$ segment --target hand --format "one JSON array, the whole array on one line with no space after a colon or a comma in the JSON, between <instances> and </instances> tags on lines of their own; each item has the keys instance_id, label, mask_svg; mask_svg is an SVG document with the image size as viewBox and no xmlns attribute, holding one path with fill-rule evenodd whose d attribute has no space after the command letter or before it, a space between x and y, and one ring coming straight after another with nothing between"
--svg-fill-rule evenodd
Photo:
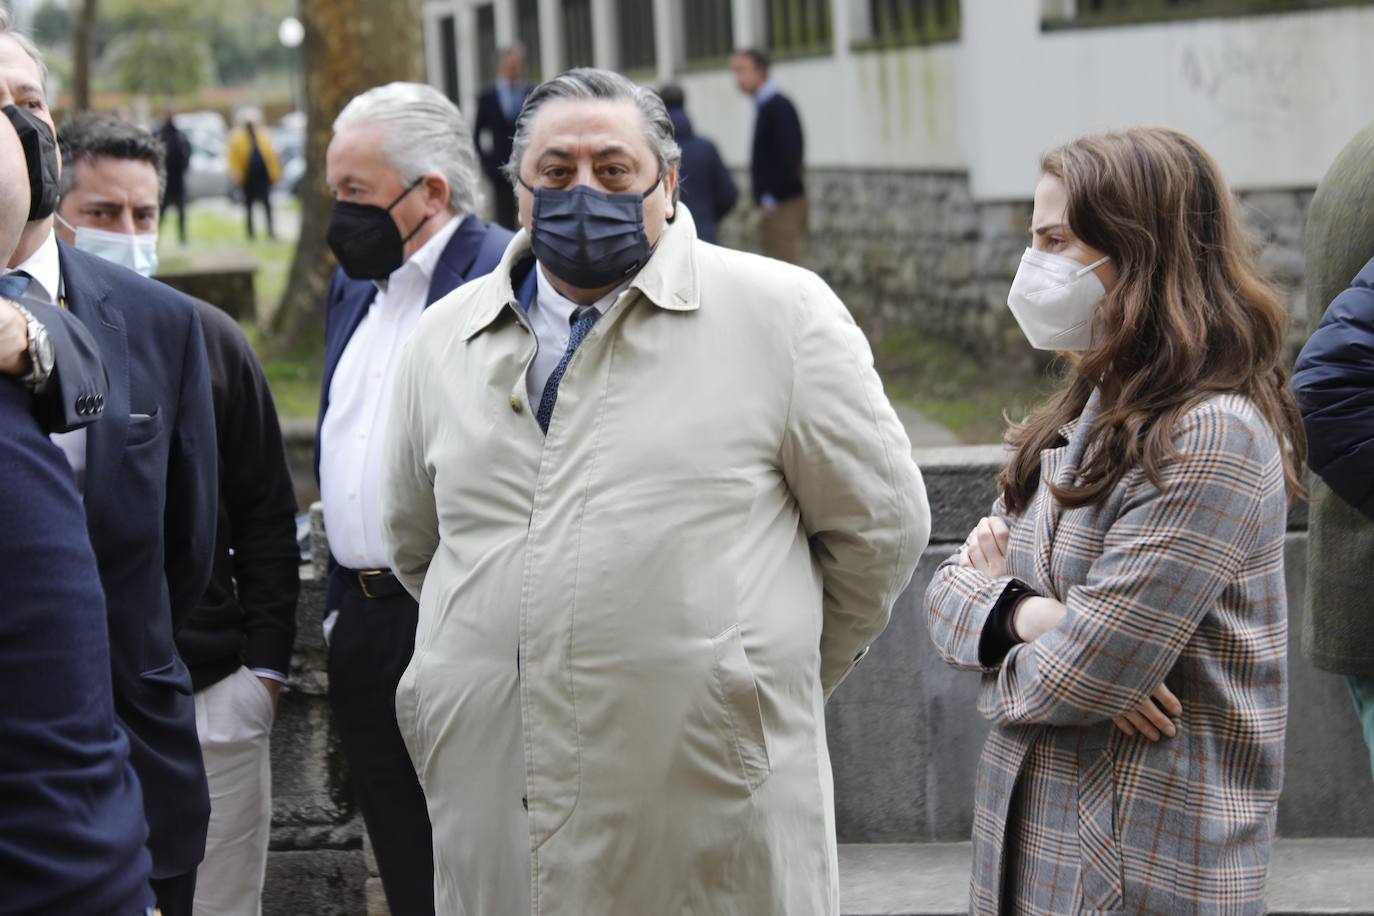
<instances>
[{"instance_id":1,"label":"hand","mask_svg":"<svg viewBox=\"0 0 1374 916\"><path fill-rule=\"evenodd\" d=\"M264 677L257 677L267 691L272 701L274 713L278 705L279 696L283 685L280 681Z\"/></svg>"},{"instance_id":2,"label":"hand","mask_svg":"<svg viewBox=\"0 0 1374 916\"><path fill-rule=\"evenodd\" d=\"M31 370L28 354L28 328L27 319L8 300L0 299L0 374L19 376L27 375Z\"/></svg>"},{"instance_id":3,"label":"hand","mask_svg":"<svg viewBox=\"0 0 1374 916\"><path fill-rule=\"evenodd\" d=\"M1133 736L1139 733L1152 742L1157 742L1163 737L1173 737L1176 733L1176 728L1168 716L1178 716L1183 711L1180 702L1165 685L1161 684L1136 710L1127 713L1123 716L1113 717L1113 722L1126 736Z\"/></svg>"},{"instance_id":4,"label":"hand","mask_svg":"<svg viewBox=\"0 0 1374 916\"><path fill-rule=\"evenodd\" d=\"M992 578L1001 578L1006 576L1006 551L1010 533L1009 529L1003 520L997 517L986 517L981 519L964 543L959 556L959 565L972 567Z\"/></svg>"},{"instance_id":5,"label":"hand","mask_svg":"<svg viewBox=\"0 0 1374 916\"><path fill-rule=\"evenodd\" d=\"M1067 613L1067 607L1054 599L1031 595L1021 599L1014 609L1012 625L1017 636L1025 643L1032 642L1056 627Z\"/></svg>"}]
</instances>

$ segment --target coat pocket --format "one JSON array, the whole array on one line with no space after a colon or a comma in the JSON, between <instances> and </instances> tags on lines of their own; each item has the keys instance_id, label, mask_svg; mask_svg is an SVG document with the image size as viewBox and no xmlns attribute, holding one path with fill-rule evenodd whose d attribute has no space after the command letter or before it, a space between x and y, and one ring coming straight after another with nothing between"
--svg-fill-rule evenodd
<instances>
[{"instance_id":1,"label":"coat pocket","mask_svg":"<svg viewBox=\"0 0 1374 916\"><path fill-rule=\"evenodd\" d=\"M154 407L150 414L130 413L126 443L126 447L138 446L153 440L158 436L162 428L162 417L160 408Z\"/></svg>"},{"instance_id":2,"label":"coat pocket","mask_svg":"<svg viewBox=\"0 0 1374 916\"><path fill-rule=\"evenodd\" d=\"M1081 862L1082 907L1091 912L1108 912L1122 910L1124 893L1115 796L1114 760L1110 748L1103 746L1084 747L1078 750L1078 834Z\"/></svg>"},{"instance_id":3,"label":"coat pocket","mask_svg":"<svg viewBox=\"0 0 1374 916\"><path fill-rule=\"evenodd\" d=\"M715 691L727 717L733 754L737 758L742 776L751 793L756 791L772 773L756 683L736 624L713 639L715 659Z\"/></svg>"}]
</instances>

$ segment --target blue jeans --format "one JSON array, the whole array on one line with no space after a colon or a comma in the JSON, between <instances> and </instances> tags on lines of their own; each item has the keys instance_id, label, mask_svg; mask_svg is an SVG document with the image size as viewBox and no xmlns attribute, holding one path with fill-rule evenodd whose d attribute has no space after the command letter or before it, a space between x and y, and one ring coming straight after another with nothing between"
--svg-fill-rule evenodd
<instances>
[{"instance_id":1,"label":"blue jeans","mask_svg":"<svg viewBox=\"0 0 1374 916\"><path fill-rule=\"evenodd\" d=\"M1361 722L1364 740L1371 753L1371 774L1374 775L1374 679L1347 675L1347 680L1358 716Z\"/></svg>"}]
</instances>

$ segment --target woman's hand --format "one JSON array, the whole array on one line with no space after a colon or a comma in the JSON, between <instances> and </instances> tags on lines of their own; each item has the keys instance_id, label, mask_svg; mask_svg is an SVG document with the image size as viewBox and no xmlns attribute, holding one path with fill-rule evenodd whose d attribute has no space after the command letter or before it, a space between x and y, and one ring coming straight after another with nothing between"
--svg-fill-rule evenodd
<instances>
[{"instance_id":1,"label":"woman's hand","mask_svg":"<svg viewBox=\"0 0 1374 916\"><path fill-rule=\"evenodd\" d=\"M991 578L1001 578L1007 575L1006 566L1006 550L1010 532L1004 521L998 517L984 517L967 538L959 554L959 565L972 567Z\"/></svg>"},{"instance_id":2,"label":"woman's hand","mask_svg":"<svg viewBox=\"0 0 1374 916\"><path fill-rule=\"evenodd\" d=\"M1161 684L1136 710L1127 713L1123 716L1113 718L1114 724L1127 736L1142 735L1152 742L1157 742L1163 737L1173 737L1176 733L1176 728L1168 716L1178 716L1183 711L1180 702L1165 685Z\"/></svg>"}]
</instances>

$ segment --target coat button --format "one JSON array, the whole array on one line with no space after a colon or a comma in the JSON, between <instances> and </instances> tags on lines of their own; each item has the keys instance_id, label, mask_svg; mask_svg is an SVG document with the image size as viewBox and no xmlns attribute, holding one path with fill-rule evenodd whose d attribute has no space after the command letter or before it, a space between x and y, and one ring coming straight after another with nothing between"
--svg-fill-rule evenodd
<instances>
[{"instance_id":1,"label":"coat button","mask_svg":"<svg viewBox=\"0 0 1374 916\"><path fill-rule=\"evenodd\" d=\"M97 410L103 409L105 401L105 395L96 395L96 404Z\"/></svg>"},{"instance_id":2,"label":"coat button","mask_svg":"<svg viewBox=\"0 0 1374 916\"><path fill-rule=\"evenodd\" d=\"M522 399L516 395L512 395L509 400L510 407L514 413L519 414L523 413L524 405Z\"/></svg>"},{"instance_id":3,"label":"coat button","mask_svg":"<svg viewBox=\"0 0 1374 916\"><path fill-rule=\"evenodd\" d=\"M87 396L82 395L77 398L75 404L76 412L81 415L85 415L88 411L87 408L88 400Z\"/></svg>"}]
</instances>

